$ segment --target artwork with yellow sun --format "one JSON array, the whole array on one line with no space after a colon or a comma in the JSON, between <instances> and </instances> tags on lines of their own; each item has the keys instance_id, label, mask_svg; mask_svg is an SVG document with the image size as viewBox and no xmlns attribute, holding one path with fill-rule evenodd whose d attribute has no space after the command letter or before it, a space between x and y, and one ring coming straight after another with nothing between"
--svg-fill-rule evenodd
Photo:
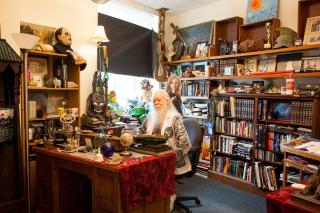
<instances>
[{"instance_id":1,"label":"artwork with yellow sun","mask_svg":"<svg viewBox=\"0 0 320 213\"><path fill-rule=\"evenodd\" d=\"M278 14L278 1L280 0L248 0L247 7L247 11L246 22L249 23L253 23L269 19L273 18L277 18Z\"/></svg>"}]
</instances>

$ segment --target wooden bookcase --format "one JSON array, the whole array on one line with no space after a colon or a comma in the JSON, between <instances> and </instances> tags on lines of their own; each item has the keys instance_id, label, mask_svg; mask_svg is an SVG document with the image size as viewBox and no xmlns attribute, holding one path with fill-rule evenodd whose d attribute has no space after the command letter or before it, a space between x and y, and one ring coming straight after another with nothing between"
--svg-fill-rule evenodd
<instances>
[{"instance_id":1,"label":"wooden bookcase","mask_svg":"<svg viewBox=\"0 0 320 213\"><path fill-rule=\"evenodd\" d=\"M67 81L76 83L79 87L63 88L58 88L50 87L50 88L43 86L44 87L32 86L28 85L28 93L29 99L35 94L44 94L47 98L48 103L50 103L50 99L54 97L60 97L64 99L67 103L66 108L78 108L78 113L80 113L80 69L78 65L75 65L68 59L66 54L53 53L49 52L31 51L28 55L28 57L36 58L45 59L47 63L47 71L48 75L52 78L56 77L57 73L56 66L55 68L55 63L67 64ZM42 117L37 116L36 118L29 118L29 122L40 121L45 121L50 119L47 117L46 112L44 112ZM78 117L77 122L77 126L79 127L81 126L79 116ZM32 73L30 73L30 78L32 78Z\"/></svg>"},{"instance_id":2,"label":"wooden bookcase","mask_svg":"<svg viewBox=\"0 0 320 213\"><path fill-rule=\"evenodd\" d=\"M62 54L50 52L30 51L28 54L28 70L30 70L30 62L29 64L30 58L39 59L46 62L47 71L46 72L50 77L52 79L57 76L57 69L56 64L67 64L67 76L68 82L73 82L78 85L78 87L62 88L45 87L45 82L43 81L43 87L33 86L28 86L27 94L29 100L36 100L38 105L40 101L41 108L45 106L42 110L42 116L30 117L28 113L27 114L29 125L29 130L31 129L42 132L42 134L46 134L46 130L45 126L48 121L53 120L58 128L59 118L57 117L51 118L46 116L49 109L49 105L51 105L51 114L58 114L57 107L62 105L59 102L63 99L67 102L66 108L78 108L78 115L80 114L80 67L73 64L66 54ZM34 136L32 139L29 136L28 146L29 144L30 178L31 200L31 204L33 205L35 201L35 193L37 181L36 180L36 158L34 158L35 155L31 148L33 145L37 145L37 142L33 139L39 139ZM79 115L76 119L76 126L81 127L81 120ZM31 71L30 72L29 77L31 80L32 76Z\"/></svg>"},{"instance_id":3,"label":"wooden bookcase","mask_svg":"<svg viewBox=\"0 0 320 213\"><path fill-rule=\"evenodd\" d=\"M278 19L268 19L270 20L266 20L259 22L242 25L240 27L240 32L239 30L240 36L240 41L243 41L247 39L257 40L257 38L262 39L266 41L267 39L267 34L265 26L266 23L271 23L271 33L270 42L273 47L273 45L274 43L279 34L279 32L277 32L274 30L278 28L279 26L280 28L280 20Z\"/></svg>"},{"instance_id":4,"label":"wooden bookcase","mask_svg":"<svg viewBox=\"0 0 320 213\"><path fill-rule=\"evenodd\" d=\"M221 39L227 42L230 42L238 40L239 42L239 26L243 24L243 18L239 17L234 17L230 18L222 20L216 22L215 37L215 44L214 55L219 55L219 39Z\"/></svg>"},{"instance_id":5,"label":"wooden bookcase","mask_svg":"<svg viewBox=\"0 0 320 213\"><path fill-rule=\"evenodd\" d=\"M208 100L214 96L217 98L227 98L234 97L237 99L249 99L254 101L254 115L252 119L245 119L228 116L219 116L223 119L237 121L249 121L253 123L254 132L258 125L262 125L267 126L271 124L282 126L289 126L293 127L295 132L297 127L311 128L313 137L320 138L320 101L319 96L309 97L296 97L291 95L269 94L260 94L252 93L248 94L240 93L223 93L215 95L211 94L210 95L207 100ZM306 102L312 103L312 124L306 124L306 123L269 119L263 120L257 118L259 102L265 100L271 103L284 101L289 103L293 101ZM213 145L211 145L212 150L211 161L211 169L213 164L212 159L216 156L227 157L231 159L246 161L253 165L257 162L262 165L275 168L276 167L280 169L283 165L282 159L284 154L281 151L267 150L256 146L257 139L255 133L253 137L238 136L237 134L219 133L228 136L235 137L240 140L245 140L252 144L253 146L250 160L231 154L216 151L213 151ZM312 56L320 56L320 45L306 45L308 46L293 47L289 48L273 49L228 55L218 56L213 56L203 59L194 59L174 61L166 64L179 65L177 64L186 63L218 61L222 59L237 58L241 58L241 59L252 56L263 56L301 52L306 55L309 55L312 51ZM242 80L251 81L257 79L284 79L290 76L301 81L312 78L315 81L320 75L320 70L315 72L299 73L267 73L256 75L255 74L238 76L215 76L196 78L183 78L182 80L192 81L193 80L210 81L211 89L216 82L222 82L232 80ZM259 195L263 195L269 191L267 189L262 190L252 183L225 173L217 172L213 170L209 171L208 177L222 182L238 188L244 190L255 193ZM271 151L274 155L278 155L280 160L272 161L264 159L257 159L255 153L260 149L267 151ZM208 116L211 117L210 111ZM280 187L280 183L278 183L278 187ZM261 26L261 33L262 31L262 24Z\"/></svg>"},{"instance_id":6,"label":"wooden bookcase","mask_svg":"<svg viewBox=\"0 0 320 213\"><path fill-rule=\"evenodd\" d=\"M305 29L307 20L307 18L311 17L320 16L320 1L318 0L300 0L298 3L298 38L302 39L303 41Z\"/></svg>"}]
</instances>

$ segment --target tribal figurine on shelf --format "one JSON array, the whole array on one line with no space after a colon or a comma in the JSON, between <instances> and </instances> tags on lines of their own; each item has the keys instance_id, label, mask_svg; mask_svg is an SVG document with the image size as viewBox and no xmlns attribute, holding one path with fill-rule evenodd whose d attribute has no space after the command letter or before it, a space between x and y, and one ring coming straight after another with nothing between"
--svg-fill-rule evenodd
<instances>
[{"instance_id":1,"label":"tribal figurine on shelf","mask_svg":"<svg viewBox=\"0 0 320 213\"><path fill-rule=\"evenodd\" d=\"M85 59L81 56L75 51L71 48L72 43L72 39L71 34L68 29L64 27L59 27L55 32L55 38L57 42L54 46L54 49L57 51L55 52L67 54L69 58L71 58L74 64L79 65L80 65L80 70L84 70L87 64Z\"/></svg>"}]
</instances>

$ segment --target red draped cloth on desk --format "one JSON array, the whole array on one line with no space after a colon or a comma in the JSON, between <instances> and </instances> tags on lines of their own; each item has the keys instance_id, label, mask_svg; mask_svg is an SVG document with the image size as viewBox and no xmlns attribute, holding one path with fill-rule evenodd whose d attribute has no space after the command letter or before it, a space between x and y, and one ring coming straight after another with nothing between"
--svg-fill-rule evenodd
<instances>
[{"instance_id":1,"label":"red draped cloth on desk","mask_svg":"<svg viewBox=\"0 0 320 213\"><path fill-rule=\"evenodd\" d=\"M140 160L137 160L131 157L125 158L120 165L114 166L107 165L105 160L102 162L98 162L79 156L59 151L53 148L40 148L53 153L58 156L66 156L69 158L79 159L87 162L92 165L100 165L112 167L115 169L119 170L120 176L120 185L122 206L125 212L140 204L157 200L163 199L175 193L175 175L176 155L174 152L160 156L146 156Z\"/></svg>"},{"instance_id":2,"label":"red draped cloth on desk","mask_svg":"<svg viewBox=\"0 0 320 213\"><path fill-rule=\"evenodd\" d=\"M270 213L312 213L315 211L311 211L304 208L296 204L291 202L291 194L292 194L298 191L299 190L294 189L290 186L289 186L280 190L267 194L266 198L267 204L267 212Z\"/></svg>"},{"instance_id":3,"label":"red draped cloth on desk","mask_svg":"<svg viewBox=\"0 0 320 213\"><path fill-rule=\"evenodd\" d=\"M120 182L122 205L125 211L129 210L135 206L146 202L150 202L156 200L162 199L171 195L175 193L175 153L170 154L158 157L152 156L146 158L138 163L130 163L130 157L127 161L127 165L120 165L114 167L120 170Z\"/></svg>"}]
</instances>

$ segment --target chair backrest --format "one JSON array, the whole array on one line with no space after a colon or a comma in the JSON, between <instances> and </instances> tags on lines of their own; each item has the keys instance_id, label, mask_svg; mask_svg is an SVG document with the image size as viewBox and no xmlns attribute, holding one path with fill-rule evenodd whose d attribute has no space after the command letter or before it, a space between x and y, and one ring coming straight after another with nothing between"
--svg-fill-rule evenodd
<instances>
[{"instance_id":1,"label":"chair backrest","mask_svg":"<svg viewBox=\"0 0 320 213\"><path fill-rule=\"evenodd\" d=\"M201 151L201 147L203 139L203 129L196 119L190 118L185 118L184 120L183 118L183 123L188 133L190 142L191 142L192 146L191 150L189 152L189 158L192 166L192 170L184 175L185 176L189 177L195 174L197 166L199 162L200 153Z\"/></svg>"}]
</instances>

